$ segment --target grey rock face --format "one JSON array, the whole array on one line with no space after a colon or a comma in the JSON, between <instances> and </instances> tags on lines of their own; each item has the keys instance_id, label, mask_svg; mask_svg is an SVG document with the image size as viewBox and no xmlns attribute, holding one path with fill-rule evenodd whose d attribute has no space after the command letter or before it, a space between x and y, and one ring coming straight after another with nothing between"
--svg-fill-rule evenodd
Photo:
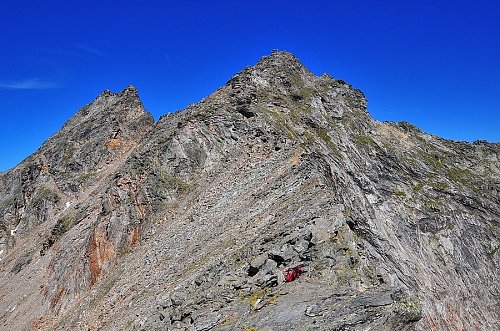
<instances>
[{"instance_id":1,"label":"grey rock face","mask_svg":"<svg viewBox=\"0 0 500 331\"><path fill-rule=\"evenodd\" d=\"M156 124L142 106L134 87L117 94L106 91L73 117L33 155L8 172L0 174L0 253L2 273L0 288L0 329L93 330L482 330L498 329L499 200L500 196L499 144L452 142L429 135L408 123L380 123L370 118L363 93L325 74L317 78L290 53L276 52L240 72L210 96L180 112L163 116ZM296 281L284 282L286 268L302 265L304 272Z\"/></svg>"}]
</instances>

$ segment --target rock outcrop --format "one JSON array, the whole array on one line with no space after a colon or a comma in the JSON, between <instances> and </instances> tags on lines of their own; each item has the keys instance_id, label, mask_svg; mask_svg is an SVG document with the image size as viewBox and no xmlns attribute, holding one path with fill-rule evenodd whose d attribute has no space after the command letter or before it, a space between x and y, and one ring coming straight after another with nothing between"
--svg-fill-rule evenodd
<instances>
[{"instance_id":1,"label":"rock outcrop","mask_svg":"<svg viewBox=\"0 0 500 331\"><path fill-rule=\"evenodd\" d=\"M142 106L136 90L130 86L117 95L106 90L93 102L83 108L35 153L13 169L0 175L0 254L2 275L0 279L0 329L9 330L396 330L491 330L499 328L499 286L500 144L483 142L469 143L448 141L432 136L407 123L381 123L369 117L365 96L349 84L325 74L317 78L288 52L275 52L242 71L207 98L181 111L161 117L157 124ZM283 282L285 269L302 264L305 272L294 282Z\"/></svg>"}]
</instances>

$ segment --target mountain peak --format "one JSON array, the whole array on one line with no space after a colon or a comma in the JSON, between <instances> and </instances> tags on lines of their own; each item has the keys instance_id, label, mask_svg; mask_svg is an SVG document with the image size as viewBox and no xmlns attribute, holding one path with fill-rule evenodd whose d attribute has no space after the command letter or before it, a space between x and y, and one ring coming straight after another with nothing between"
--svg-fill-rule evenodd
<instances>
[{"instance_id":1,"label":"mountain peak","mask_svg":"<svg viewBox=\"0 0 500 331\"><path fill-rule=\"evenodd\" d=\"M261 58L256 65L247 67L229 80L226 85L229 97L236 111L247 117L274 114L270 117L276 120L279 116L279 122L290 122L291 128L308 123L324 121L323 117L341 119L346 113L356 118L354 125L363 131L370 126L370 117L366 110L366 99L362 92L341 80L337 80L325 74L320 77L315 75L291 53L286 51L274 51L270 54Z\"/></svg>"},{"instance_id":2,"label":"mountain peak","mask_svg":"<svg viewBox=\"0 0 500 331\"><path fill-rule=\"evenodd\" d=\"M129 85L126 87L121 91L117 93L107 89L100 93L96 99L102 98L115 97L119 97L130 96L138 99L139 95L138 91L136 87L132 85Z\"/></svg>"},{"instance_id":3,"label":"mountain peak","mask_svg":"<svg viewBox=\"0 0 500 331\"><path fill-rule=\"evenodd\" d=\"M305 86L309 86L314 85L316 76L305 67L292 53L285 51L278 51L274 50L270 55L264 56L254 65L247 67L232 77L227 84L238 89L242 88L249 89L247 88L261 87L275 89L283 91L293 89L299 89Z\"/></svg>"},{"instance_id":4,"label":"mountain peak","mask_svg":"<svg viewBox=\"0 0 500 331\"><path fill-rule=\"evenodd\" d=\"M154 124L153 118L144 110L136 88L130 85L117 94L107 90L72 117L71 121L32 156L13 170L0 175L0 302L3 324L20 331L39 327L44 330L89 329L116 330L175 330L292 329L408 330L497 329L496 302L498 265L499 145L455 143L428 135L405 123L381 123L368 116L364 95L347 83L327 76L316 77L290 52L275 51L251 67L247 67L209 97Z\"/></svg>"},{"instance_id":5,"label":"mountain peak","mask_svg":"<svg viewBox=\"0 0 500 331\"><path fill-rule=\"evenodd\" d=\"M276 65L293 64L296 66L303 66L299 59L294 56L291 52L279 50L273 50L270 55L264 56L260 59L257 65Z\"/></svg>"},{"instance_id":6,"label":"mountain peak","mask_svg":"<svg viewBox=\"0 0 500 331\"><path fill-rule=\"evenodd\" d=\"M302 62L291 53L287 51L281 51L273 50L271 54L267 56L262 57L258 62L253 68L257 72L264 75L277 75L281 77L290 76L294 76L298 75L303 76L314 76L305 66Z\"/></svg>"},{"instance_id":7,"label":"mountain peak","mask_svg":"<svg viewBox=\"0 0 500 331\"><path fill-rule=\"evenodd\" d=\"M132 85L129 85L119 93L119 95L123 95L132 96L138 97L138 91L136 87Z\"/></svg>"}]
</instances>

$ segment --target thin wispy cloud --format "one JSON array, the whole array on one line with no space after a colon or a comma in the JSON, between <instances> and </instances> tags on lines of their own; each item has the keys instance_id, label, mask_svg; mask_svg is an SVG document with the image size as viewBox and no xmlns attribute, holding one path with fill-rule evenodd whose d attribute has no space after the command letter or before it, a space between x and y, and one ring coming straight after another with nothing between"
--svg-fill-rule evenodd
<instances>
[{"instance_id":1,"label":"thin wispy cloud","mask_svg":"<svg viewBox=\"0 0 500 331\"><path fill-rule=\"evenodd\" d=\"M103 58L108 57L108 54L98 49L88 45L79 43L74 43L64 48L42 48L41 51L52 56L52 57L56 56L61 57L75 57L84 58L88 60L98 58Z\"/></svg>"},{"instance_id":2,"label":"thin wispy cloud","mask_svg":"<svg viewBox=\"0 0 500 331\"><path fill-rule=\"evenodd\" d=\"M172 67L170 58L168 52L165 51L165 56L167 60L168 64L170 68Z\"/></svg>"},{"instance_id":3,"label":"thin wispy cloud","mask_svg":"<svg viewBox=\"0 0 500 331\"><path fill-rule=\"evenodd\" d=\"M87 45L78 43L75 43L74 46L80 51L89 55L97 56L99 57L103 57L107 55L103 52L97 49Z\"/></svg>"},{"instance_id":4,"label":"thin wispy cloud","mask_svg":"<svg viewBox=\"0 0 500 331\"><path fill-rule=\"evenodd\" d=\"M38 78L32 78L30 79L21 80L13 81L0 81L0 89L11 89L26 90L49 89L53 89L60 88L61 86L60 82L52 81L44 79Z\"/></svg>"}]
</instances>

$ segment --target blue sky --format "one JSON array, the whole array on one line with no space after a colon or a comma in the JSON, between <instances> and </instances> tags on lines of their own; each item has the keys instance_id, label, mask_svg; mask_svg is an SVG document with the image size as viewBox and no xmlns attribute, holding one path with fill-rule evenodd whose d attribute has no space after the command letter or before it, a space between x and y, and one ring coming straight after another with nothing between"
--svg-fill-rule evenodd
<instances>
[{"instance_id":1,"label":"blue sky","mask_svg":"<svg viewBox=\"0 0 500 331\"><path fill-rule=\"evenodd\" d=\"M182 109L208 95L222 85L235 73L276 49L291 51L317 75L327 71L334 77L344 79L363 91L368 99L368 111L378 120L406 120L431 133L454 140L479 140L500 141L500 2L496 1L287 1L119 1L1 0L0 5L0 171L11 168L33 152L82 106L90 102L104 89L119 91L129 84L136 85L146 108L157 118L165 113Z\"/></svg>"}]
</instances>

